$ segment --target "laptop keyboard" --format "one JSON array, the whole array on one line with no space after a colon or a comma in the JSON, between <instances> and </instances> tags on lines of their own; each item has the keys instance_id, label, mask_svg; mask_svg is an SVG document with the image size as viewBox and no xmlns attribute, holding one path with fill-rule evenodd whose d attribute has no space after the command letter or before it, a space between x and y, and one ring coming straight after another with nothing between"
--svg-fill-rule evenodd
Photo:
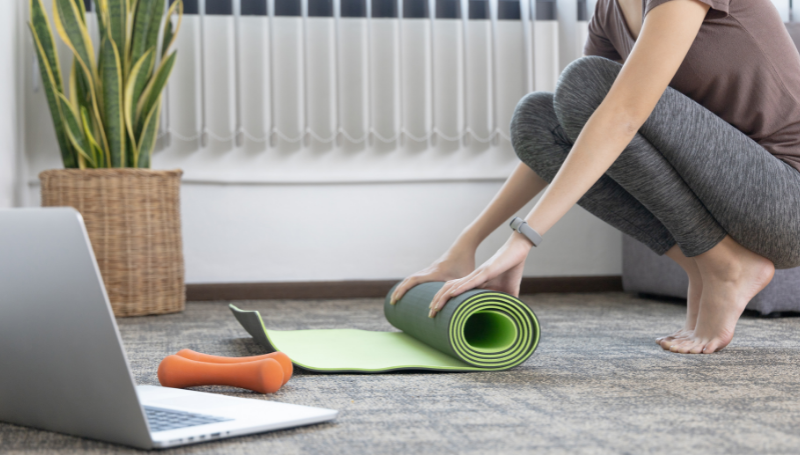
<instances>
[{"instance_id":1,"label":"laptop keyboard","mask_svg":"<svg viewBox=\"0 0 800 455\"><path fill-rule=\"evenodd\" d=\"M146 417L150 426L152 432L166 431L175 429L233 420L234 419L186 412L145 406Z\"/></svg>"}]
</instances>

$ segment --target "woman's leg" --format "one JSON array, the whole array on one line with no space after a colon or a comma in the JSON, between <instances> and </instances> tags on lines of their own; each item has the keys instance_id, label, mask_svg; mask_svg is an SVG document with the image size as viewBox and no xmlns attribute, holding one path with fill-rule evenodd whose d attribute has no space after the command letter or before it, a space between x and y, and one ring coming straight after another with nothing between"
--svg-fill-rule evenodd
<instances>
[{"instance_id":1,"label":"woman's leg","mask_svg":"<svg viewBox=\"0 0 800 455\"><path fill-rule=\"evenodd\" d=\"M686 255L695 258L703 280L703 288L697 326L693 336L672 348L681 352L712 352L725 346L730 340L737 320L749 300L767 284L772 276L773 266L790 267L800 265L800 242L796 242L796 233L800 231L800 172L774 157L746 135L687 97L668 87L653 112L607 174L635 197L665 225ZM554 98L556 114L568 137L574 141L585 123L605 96L621 68L620 64L598 57L586 57L573 62L562 74Z\"/></svg>"},{"instance_id":2,"label":"woman's leg","mask_svg":"<svg viewBox=\"0 0 800 455\"><path fill-rule=\"evenodd\" d=\"M656 343L668 350L675 339L683 339L692 335L696 327L700 306L703 289L702 275L695 259L686 257L677 245L664 254L682 267L687 274L688 278L687 301L687 309L685 321L683 328L674 333L664 337L657 338Z\"/></svg>"},{"instance_id":3,"label":"woman's leg","mask_svg":"<svg viewBox=\"0 0 800 455\"><path fill-rule=\"evenodd\" d=\"M683 328L665 339L669 341L694 330L699 309L702 286L701 278L695 261L684 256L666 227L640 202L605 174L578 202L580 206L612 226L645 244L658 254L666 254L678 263L686 272L689 279L686 320ZM571 150L572 142L565 134L556 115L553 102L554 94L547 92L533 92L525 97L518 103L510 127L512 143L519 158L538 175L550 183ZM645 142L642 146L653 148Z\"/></svg>"},{"instance_id":4,"label":"woman's leg","mask_svg":"<svg viewBox=\"0 0 800 455\"><path fill-rule=\"evenodd\" d=\"M554 95L549 92L534 92L525 96L517 105L510 127L511 140L517 156L545 181L551 182L563 163L572 147L572 142L565 134L556 116L553 103ZM578 202L579 205L602 220L642 242L659 254L663 254L676 244L672 236L660 221L627 191L607 176L602 176Z\"/></svg>"},{"instance_id":5,"label":"woman's leg","mask_svg":"<svg viewBox=\"0 0 800 455\"><path fill-rule=\"evenodd\" d=\"M800 265L800 242L796 241L800 228L800 172L776 158L743 133L688 97L668 86L648 119L606 174L628 191L664 224L687 257L696 257L717 245L727 234L746 248L773 261L777 268L788 268ZM613 83L622 65L601 57L584 57L573 62L562 73L553 99L556 115L570 141L575 140L586 122L603 99Z\"/></svg>"}]
</instances>

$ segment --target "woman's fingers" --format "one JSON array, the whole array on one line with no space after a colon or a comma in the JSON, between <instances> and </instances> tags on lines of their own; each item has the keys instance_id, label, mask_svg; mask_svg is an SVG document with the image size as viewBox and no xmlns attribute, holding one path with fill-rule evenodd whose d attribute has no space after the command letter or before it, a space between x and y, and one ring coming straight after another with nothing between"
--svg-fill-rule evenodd
<instances>
[{"instance_id":1,"label":"woman's fingers","mask_svg":"<svg viewBox=\"0 0 800 455\"><path fill-rule=\"evenodd\" d=\"M435 295L432 300L429 306L429 317L434 317L435 315L444 305L450 298L450 293L455 283L460 280L452 280L446 282L442 287Z\"/></svg>"},{"instance_id":2,"label":"woman's fingers","mask_svg":"<svg viewBox=\"0 0 800 455\"><path fill-rule=\"evenodd\" d=\"M451 292L453 297L480 286L489 280L487 278L488 271L482 268L474 273L464 278L460 284Z\"/></svg>"},{"instance_id":3,"label":"woman's fingers","mask_svg":"<svg viewBox=\"0 0 800 455\"><path fill-rule=\"evenodd\" d=\"M393 293L390 302L392 305L396 304L399 299L407 292L407 290L417 285L420 279L418 275L413 275L403 280L397 287Z\"/></svg>"},{"instance_id":4,"label":"woman's fingers","mask_svg":"<svg viewBox=\"0 0 800 455\"><path fill-rule=\"evenodd\" d=\"M428 309L432 309L437 306L439 301L449 290L455 280L451 280L444 283L444 284L437 292L432 299Z\"/></svg>"},{"instance_id":5,"label":"woman's fingers","mask_svg":"<svg viewBox=\"0 0 800 455\"><path fill-rule=\"evenodd\" d=\"M434 317L445 305L452 298L478 286L486 280L482 279L484 275L483 270L480 269L473 272L469 275L463 278L446 282L445 284L434 297L430 305L429 317Z\"/></svg>"}]
</instances>

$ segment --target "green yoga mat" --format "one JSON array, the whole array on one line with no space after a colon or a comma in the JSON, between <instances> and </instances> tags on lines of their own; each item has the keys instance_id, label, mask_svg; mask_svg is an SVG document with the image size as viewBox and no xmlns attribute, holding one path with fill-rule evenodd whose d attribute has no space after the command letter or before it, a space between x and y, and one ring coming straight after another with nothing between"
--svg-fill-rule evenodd
<instances>
[{"instance_id":1,"label":"green yoga mat","mask_svg":"<svg viewBox=\"0 0 800 455\"><path fill-rule=\"evenodd\" d=\"M540 333L538 321L533 312L517 298L504 293L486 290L471 290L450 300L435 318L428 318L428 306L436 292L442 287L443 282L430 282L413 287L393 306L389 302L390 291L384 302L384 313L387 321L402 332L383 332L349 329L304 330L284 331L267 329L258 311L244 311L230 304L233 315L256 341L270 351L281 351L288 355L298 367L316 372L343 373L347 372L376 373L405 370L466 371L500 371L519 365L532 355L538 344Z\"/></svg>"}]
</instances>

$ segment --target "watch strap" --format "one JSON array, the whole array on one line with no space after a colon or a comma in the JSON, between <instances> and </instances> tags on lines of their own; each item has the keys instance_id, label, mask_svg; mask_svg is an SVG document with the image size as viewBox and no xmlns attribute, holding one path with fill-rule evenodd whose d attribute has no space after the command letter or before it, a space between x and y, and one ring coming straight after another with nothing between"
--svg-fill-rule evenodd
<instances>
[{"instance_id":1,"label":"watch strap","mask_svg":"<svg viewBox=\"0 0 800 455\"><path fill-rule=\"evenodd\" d=\"M541 236L533 228L528 225L526 221L518 217L516 217L511 220L510 227L514 230L525 236L532 243L534 247L537 247L543 240Z\"/></svg>"}]
</instances>

